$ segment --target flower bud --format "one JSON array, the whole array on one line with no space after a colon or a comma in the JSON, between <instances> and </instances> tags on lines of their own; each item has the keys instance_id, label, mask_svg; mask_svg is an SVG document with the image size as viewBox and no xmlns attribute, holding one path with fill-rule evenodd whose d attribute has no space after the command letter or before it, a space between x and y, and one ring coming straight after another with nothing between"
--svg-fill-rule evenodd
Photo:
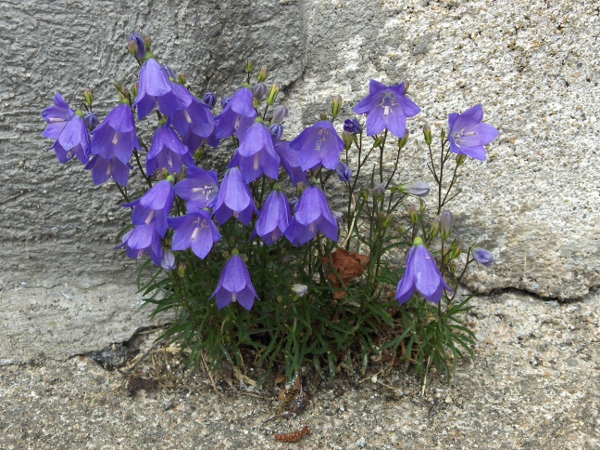
<instances>
[{"instance_id":1,"label":"flower bud","mask_svg":"<svg viewBox=\"0 0 600 450\"><path fill-rule=\"evenodd\" d=\"M90 112L92 113L88 113L84 118L84 121L88 130L92 131L94 129L99 125L99 120L97 114L94 112Z\"/></svg>"},{"instance_id":2,"label":"flower bud","mask_svg":"<svg viewBox=\"0 0 600 450\"><path fill-rule=\"evenodd\" d=\"M378 136L374 142L373 144L373 148L381 147L384 141L382 136Z\"/></svg>"},{"instance_id":3,"label":"flower bud","mask_svg":"<svg viewBox=\"0 0 600 450\"><path fill-rule=\"evenodd\" d=\"M120 93L122 92L122 85L118 82L114 81L116 82L113 83L116 90Z\"/></svg>"},{"instance_id":4,"label":"flower bud","mask_svg":"<svg viewBox=\"0 0 600 450\"><path fill-rule=\"evenodd\" d=\"M392 223L393 220L391 215L385 215L382 219L382 225L384 228L388 228Z\"/></svg>"},{"instance_id":5,"label":"flower bud","mask_svg":"<svg viewBox=\"0 0 600 450\"><path fill-rule=\"evenodd\" d=\"M382 183L381 183L374 186L371 192L376 197L380 197L384 195L385 191L385 185Z\"/></svg>"},{"instance_id":6,"label":"flower bud","mask_svg":"<svg viewBox=\"0 0 600 450\"><path fill-rule=\"evenodd\" d=\"M486 267L488 267L494 262L494 258L492 253L485 249L477 247L472 248L472 253L475 260Z\"/></svg>"},{"instance_id":7,"label":"flower bud","mask_svg":"<svg viewBox=\"0 0 600 450\"><path fill-rule=\"evenodd\" d=\"M254 86L253 91L254 99L258 100L260 102L264 97L266 93L267 88L265 84L261 82Z\"/></svg>"},{"instance_id":8,"label":"flower bud","mask_svg":"<svg viewBox=\"0 0 600 450\"><path fill-rule=\"evenodd\" d=\"M425 125L423 128L423 132L426 144L429 146L431 146L432 142L432 134L431 129L429 125Z\"/></svg>"},{"instance_id":9,"label":"flower bud","mask_svg":"<svg viewBox=\"0 0 600 450\"><path fill-rule=\"evenodd\" d=\"M405 146L408 141L409 136L409 132L407 128L404 137L398 139L398 149L400 150Z\"/></svg>"},{"instance_id":10,"label":"flower bud","mask_svg":"<svg viewBox=\"0 0 600 450\"><path fill-rule=\"evenodd\" d=\"M86 89L85 91L84 89L84 94L85 104L89 106L92 106L93 102L93 95L91 90L90 89Z\"/></svg>"},{"instance_id":11,"label":"flower bud","mask_svg":"<svg viewBox=\"0 0 600 450\"><path fill-rule=\"evenodd\" d=\"M182 263L180 264L179 264L177 268L178 270L178 275L182 278L184 278L186 273L186 264Z\"/></svg>"},{"instance_id":12,"label":"flower bud","mask_svg":"<svg viewBox=\"0 0 600 450\"><path fill-rule=\"evenodd\" d=\"M408 214L410 221L414 224L418 223L419 221L419 213L416 206L414 205L410 205L407 209Z\"/></svg>"},{"instance_id":13,"label":"flower bud","mask_svg":"<svg viewBox=\"0 0 600 450\"><path fill-rule=\"evenodd\" d=\"M342 106L343 102L342 98L341 96L337 96L333 98L331 112L332 110L332 117L335 118L338 116Z\"/></svg>"},{"instance_id":14,"label":"flower bud","mask_svg":"<svg viewBox=\"0 0 600 450\"><path fill-rule=\"evenodd\" d=\"M253 62L251 60L247 60L246 67L246 72L250 74L253 72Z\"/></svg>"},{"instance_id":15,"label":"flower bud","mask_svg":"<svg viewBox=\"0 0 600 450\"><path fill-rule=\"evenodd\" d=\"M203 98L203 102L211 109L213 109L216 104L217 98L215 93L213 92L208 92L204 94Z\"/></svg>"},{"instance_id":16,"label":"flower bud","mask_svg":"<svg viewBox=\"0 0 600 450\"><path fill-rule=\"evenodd\" d=\"M257 110L260 105L260 101L257 98L253 97L252 100L253 107ZM261 122L262 124L262 121Z\"/></svg>"},{"instance_id":17,"label":"flower bud","mask_svg":"<svg viewBox=\"0 0 600 450\"><path fill-rule=\"evenodd\" d=\"M176 262L175 257L171 250L165 249L163 252L163 254L161 262L161 266L164 270L169 271L173 271L176 267Z\"/></svg>"},{"instance_id":18,"label":"flower bud","mask_svg":"<svg viewBox=\"0 0 600 450\"><path fill-rule=\"evenodd\" d=\"M359 122L356 118L352 118L354 119L346 119L344 123L344 131L348 132L352 134L358 134L362 133L363 129Z\"/></svg>"},{"instance_id":19,"label":"flower bud","mask_svg":"<svg viewBox=\"0 0 600 450\"><path fill-rule=\"evenodd\" d=\"M444 129L442 129L440 134L442 142L443 140L444 142L445 136L446 138L446 133Z\"/></svg>"},{"instance_id":20,"label":"flower bud","mask_svg":"<svg viewBox=\"0 0 600 450\"><path fill-rule=\"evenodd\" d=\"M229 102L231 98L232 97L227 96L224 96L221 101L220 104L223 109L226 107Z\"/></svg>"},{"instance_id":21,"label":"flower bud","mask_svg":"<svg viewBox=\"0 0 600 450\"><path fill-rule=\"evenodd\" d=\"M267 97L267 104L269 105L273 105L280 91L281 87L280 83L274 83L271 87L269 93Z\"/></svg>"},{"instance_id":22,"label":"flower bud","mask_svg":"<svg viewBox=\"0 0 600 450\"><path fill-rule=\"evenodd\" d=\"M345 145L345 150L349 150L351 148L352 144L354 141L354 136L351 132L344 130L342 133L342 139Z\"/></svg>"},{"instance_id":23,"label":"flower bud","mask_svg":"<svg viewBox=\"0 0 600 450\"><path fill-rule=\"evenodd\" d=\"M463 154L460 154L456 156L456 164L459 166L464 164L467 158L467 156Z\"/></svg>"},{"instance_id":24,"label":"flower bud","mask_svg":"<svg viewBox=\"0 0 600 450\"><path fill-rule=\"evenodd\" d=\"M462 249L459 244L457 240L454 240L451 245L450 253L450 257L451 259L455 259L459 257L462 252Z\"/></svg>"},{"instance_id":25,"label":"flower bud","mask_svg":"<svg viewBox=\"0 0 600 450\"><path fill-rule=\"evenodd\" d=\"M440 231L440 218L439 216L434 219L430 229L429 234L431 238L435 238L439 235Z\"/></svg>"},{"instance_id":26,"label":"flower bud","mask_svg":"<svg viewBox=\"0 0 600 450\"><path fill-rule=\"evenodd\" d=\"M271 122L274 123L280 123L287 117L288 113L288 108L284 105L279 105L274 108Z\"/></svg>"},{"instance_id":27,"label":"flower bud","mask_svg":"<svg viewBox=\"0 0 600 450\"><path fill-rule=\"evenodd\" d=\"M308 292L308 287L307 285L299 284L293 284L291 288L294 293L299 297L301 297L305 296Z\"/></svg>"},{"instance_id":28,"label":"flower bud","mask_svg":"<svg viewBox=\"0 0 600 450\"><path fill-rule=\"evenodd\" d=\"M274 143L276 143L280 140L283 133L283 126L278 123L274 123L269 127L269 131L270 131L273 137L274 141Z\"/></svg>"},{"instance_id":29,"label":"flower bud","mask_svg":"<svg viewBox=\"0 0 600 450\"><path fill-rule=\"evenodd\" d=\"M352 171L346 164L341 161L338 161L336 169L336 171L341 182L349 182L352 175Z\"/></svg>"},{"instance_id":30,"label":"flower bud","mask_svg":"<svg viewBox=\"0 0 600 450\"><path fill-rule=\"evenodd\" d=\"M134 56L135 56L138 61L143 61L145 57L146 53L146 44L143 38L137 33L130 34L127 46L129 52Z\"/></svg>"},{"instance_id":31,"label":"flower bud","mask_svg":"<svg viewBox=\"0 0 600 450\"><path fill-rule=\"evenodd\" d=\"M131 89L131 94L133 99L137 98L139 88L139 84L140 83L136 82L132 84Z\"/></svg>"},{"instance_id":32,"label":"flower bud","mask_svg":"<svg viewBox=\"0 0 600 450\"><path fill-rule=\"evenodd\" d=\"M398 190L402 193L416 196L420 197L424 197L428 195L430 188L428 184L424 182L415 182L405 185L401 186Z\"/></svg>"},{"instance_id":33,"label":"flower bud","mask_svg":"<svg viewBox=\"0 0 600 450\"><path fill-rule=\"evenodd\" d=\"M145 38L143 39L146 50L146 52L150 52L151 48L152 42L151 38L147 37L143 37Z\"/></svg>"},{"instance_id":34,"label":"flower bud","mask_svg":"<svg viewBox=\"0 0 600 450\"><path fill-rule=\"evenodd\" d=\"M454 221L454 214L448 210L444 210L439 218L440 222L440 230L442 239L446 239L449 237L451 229L453 225Z\"/></svg>"},{"instance_id":35,"label":"flower bud","mask_svg":"<svg viewBox=\"0 0 600 450\"><path fill-rule=\"evenodd\" d=\"M266 66L262 66L259 71L259 72L257 76L258 82L261 83L265 81L268 78L269 72L268 68Z\"/></svg>"},{"instance_id":36,"label":"flower bud","mask_svg":"<svg viewBox=\"0 0 600 450\"><path fill-rule=\"evenodd\" d=\"M182 85L185 85L187 81L187 75L185 74L180 74L178 78L178 83Z\"/></svg>"},{"instance_id":37,"label":"flower bud","mask_svg":"<svg viewBox=\"0 0 600 450\"><path fill-rule=\"evenodd\" d=\"M321 113L320 115L320 119L321 121L325 121L328 120L328 117L326 113Z\"/></svg>"}]
</instances>

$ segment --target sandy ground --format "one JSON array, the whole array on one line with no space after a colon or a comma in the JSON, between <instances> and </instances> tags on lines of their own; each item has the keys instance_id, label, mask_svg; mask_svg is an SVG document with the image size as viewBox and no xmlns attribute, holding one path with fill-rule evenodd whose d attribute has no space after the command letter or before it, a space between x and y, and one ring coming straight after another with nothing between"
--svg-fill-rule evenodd
<instances>
[{"instance_id":1,"label":"sandy ground","mask_svg":"<svg viewBox=\"0 0 600 450\"><path fill-rule=\"evenodd\" d=\"M227 373L212 381L201 372L182 370L181 358L163 349L152 352L126 376L116 370L106 370L88 355L61 361L47 359L0 367L0 430L1 449L193 449L275 449L284 448L321 449L427 449L431 448L600 449L600 368L598 296L593 295L581 302L566 304L540 301L512 291L494 296L477 298L470 322L479 337L474 359L459 364L449 385L435 376L423 397L421 381L399 370L364 378L343 376L330 383L307 374L302 380L310 398L302 414L261 423L275 413L279 404L277 395L283 385L264 385L261 391ZM298 431L307 425L311 433L297 444L276 442L275 434ZM130 376L152 380L136 392ZM151 345L150 334L136 338L142 352Z\"/></svg>"}]
</instances>

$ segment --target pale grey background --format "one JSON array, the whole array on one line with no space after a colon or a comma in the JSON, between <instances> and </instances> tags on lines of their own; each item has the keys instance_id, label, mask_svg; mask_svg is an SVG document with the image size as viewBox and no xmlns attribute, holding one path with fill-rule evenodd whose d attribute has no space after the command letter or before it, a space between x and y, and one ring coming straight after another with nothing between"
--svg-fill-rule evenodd
<instances>
[{"instance_id":1,"label":"pale grey background","mask_svg":"<svg viewBox=\"0 0 600 450\"><path fill-rule=\"evenodd\" d=\"M115 187L95 187L77 162L61 167L52 152L44 152L52 143L39 136L45 126L39 114L58 90L75 106L84 88L93 88L101 118L116 103L112 81L133 82L136 71L135 63L123 50L128 33L135 30L152 37L159 61L187 74L191 83L198 91L216 90L220 97L242 82L246 58L265 63L284 86L283 97L291 111L287 138L314 121L336 93L345 97L344 115L367 93L370 77L389 84L411 81L410 95L424 111L409 123L414 139L406 172L397 181L429 180L419 128L426 122L439 131L449 113L483 103L487 121L499 128L500 138L490 146L487 162L470 161L463 182L463 202L452 206L462 241L484 245L495 253L497 264L489 270L476 270L469 278L469 288L484 291L515 288L540 296L570 300L582 297L599 284L599 147L600 15L595 1L428 1L424 0L286 1L94 1L3 1L0 19L0 178L0 268L1 328L5 343L1 357L5 362L34 357L44 351L60 358L129 337L136 327L149 324L132 287L136 267L113 250L116 232L128 218L118 205ZM49 335L50 321L62 342Z\"/></svg>"}]
</instances>

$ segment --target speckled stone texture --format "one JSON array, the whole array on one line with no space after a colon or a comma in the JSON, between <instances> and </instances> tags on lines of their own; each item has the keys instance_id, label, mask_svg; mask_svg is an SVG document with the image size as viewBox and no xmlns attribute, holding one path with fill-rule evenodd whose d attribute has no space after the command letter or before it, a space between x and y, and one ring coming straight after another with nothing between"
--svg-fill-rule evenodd
<instances>
[{"instance_id":1,"label":"speckled stone texture","mask_svg":"<svg viewBox=\"0 0 600 450\"><path fill-rule=\"evenodd\" d=\"M156 55L177 72L186 72L196 90L214 89L221 96L242 82L245 59L267 64L284 87L282 97L291 111L288 126L289 138L316 119L335 93L345 98L344 117L366 93L370 77L389 84L409 80L411 96L424 111L409 124L414 139L409 145L407 166L398 181L430 180L419 128L427 122L438 132L450 111L462 111L481 101L488 121L498 127L501 137L490 146L487 162L469 161L463 176L461 201L451 206L457 217L457 230L462 242L482 245L493 251L498 262L492 269L474 271L467 280L470 288L483 292L514 287L540 296L568 300L582 297L599 282L599 192L596 171L599 153L598 99L600 95L599 12L595 2L510 0L484 1L310 1L214 1L200 2L104 1L90 2L25 0L5 3L0 19L0 124L1 168L0 283L6 296L18 288L26 299L30 288L51 290L45 305L67 285L86 292L94 312L85 323L110 317L134 332L128 318L137 310L127 291L104 303L95 300L114 285L132 285L136 266L112 251L117 231L127 220L127 212L119 207L114 186L93 187L89 177L76 162L61 167L52 154L42 151L51 144L39 136L44 126L39 113L59 90L75 106L85 87L93 88L101 117L116 103L112 81L134 82L136 66L123 49L128 32L137 30L153 38Z\"/></svg>"}]
</instances>

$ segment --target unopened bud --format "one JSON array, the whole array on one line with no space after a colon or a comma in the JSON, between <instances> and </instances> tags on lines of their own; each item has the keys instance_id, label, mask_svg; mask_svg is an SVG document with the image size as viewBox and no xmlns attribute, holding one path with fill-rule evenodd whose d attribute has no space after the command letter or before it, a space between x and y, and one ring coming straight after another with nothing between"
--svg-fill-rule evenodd
<instances>
[{"instance_id":1,"label":"unopened bud","mask_svg":"<svg viewBox=\"0 0 600 450\"><path fill-rule=\"evenodd\" d=\"M213 92L208 92L204 94L203 98L203 102L211 109L213 109L216 103L217 99L216 94Z\"/></svg>"},{"instance_id":2,"label":"unopened bud","mask_svg":"<svg viewBox=\"0 0 600 450\"><path fill-rule=\"evenodd\" d=\"M398 141L398 149L400 150L407 144L409 136L409 132L407 128L404 137L400 138Z\"/></svg>"},{"instance_id":3,"label":"unopened bud","mask_svg":"<svg viewBox=\"0 0 600 450\"><path fill-rule=\"evenodd\" d=\"M274 139L274 143L276 143L280 140L283 133L283 127L282 125L278 123L274 123L269 127L269 131L270 131Z\"/></svg>"},{"instance_id":4,"label":"unopened bud","mask_svg":"<svg viewBox=\"0 0 600 450\"><path fill-rule=\"evenodd\" d=\"M341 136L343 141L345 145L345 150L349 150L351 147L354 140L354 136L351 132L347 131L343 131Z\"/></svg>"},{"instance_id":5,"label":"unopened bud","mask_svg":"<svg viewBox=\"0 0 600 450\"><path fill-rule=\"evenodd\" d=\"M262 66L260 69L258 74L257 77L258 82L261 83L265 81L268 78L269 72L268 68L266 66Z\"/></svg>"},{"instance_id":6,"label":"unopened bud","mask_svg":"<svg viewBox=\"0 0 600 450\"><path fill-rule=\"evenodd\" d=\"M423 128L423 132L426 144L429 146L431 146L432 142L432 133L431 129L429 125L425 125Z\"/></svg>"},{"instance_id":7,"label":"unopened bud","mask_svg":"<svg viewBox=\"0 0 600 450\"><path fill-rule=\"evenodd\" d=\"M291 288L294 293L299 297L301 297L305 296L308 292L308 287L307 285L299 284L293 284Z\"/></svg>"},{"instance_id":8,"label":"unopened bud","mask_svg":"<svg viewBox=\"0 0 600 450\"><path fill-rule=\"evenodd\" d=\"M137 98L139 88L139 84L140 83L136 82L132 84L131 89L132 98Z\"/></svg>"},{"instance_id":9,"label":"unopened bud","mask_svg":"<svg viewBox=\"0 0 600 450\"><path fill-rule=\"evenodd\" d=\"M456 156L456 164L459 166L464 164L467 158L467 156L463 154L460 154Z\"/></svg>"},{"instance_id":10,"label":"unopened bud","mask_svg":"<svg viewBox=\"0 0 600 450\"><path fill-rule=\"evenodd\" d=\"M475 260L486 267L488 267L494 262L494 258L492 253L485 249L477 247L472 248L472 253Z\"/></svg>"},{"instance_id":11,"label":"unopened bud","mask_svg":"<svg viewBox=\"0 0 600 450\"><path fill-rule=\"evenodd\" d=\"M137 33L132 33L129 37L127 46L129 53L136 57L137 61L143 61L145 57L146 51L146 44L143 38Z\"/></svg>"},{"instance_id":12,"label":"unopened bud","mask_svg":"<svg viewBox=\"0 0 600 450\"><path fill-rule=\"evenodd\" d=\"M164 270L169 271L173 271L176 267L176 262L175 257L171 250L165 249L163 252L163 254L161 262L161 266Z\"/></svg>"},{"instance_id":13,"label":"unopened bud","mask_svg":"<svg viewBox=\"0 0 600 450\"><path fill-rule=\"evenodd\" d=\"M246 71L249 75L250 74L253 72L253 62L251 60L247 60L246 67Z\"/></svg>"},{"instance_id":14,"label":"unopened bud","mask_svg":"<svg viewBox=\"0 0 600 450\"><path fill-rule=\"evenodd\" d=\"M93 94L91 90L90 89L86 89L85 91L84 89L84 97L86 105L91 106L92 106L93 102Z\"/></svg>"},{"instance_id":15,"label":"unopened bud","mask_svg":"<svg viewBox=\"0 0 600 450\"><path fill-rule=\"evenodd\" d=\"M434 219L430 229L429 234L431 238L435 238L439 235L440 231L440 218L439 216Z\"/></svg>"},{"instance_id":16,"label":"unopened bud","mask_svg":"<svg viewBox=\"0 0 600 450\"><path fill-rule=\"evenodd\" d=\"M428 195L430 188L428 184L424 182L416 182L401 186L397 189L403 193L420 197L424 197Z\"/></svg>"},{"instance_id":17,"label":"unopened bud","mask_svg":"<svg viewBox=\"0 0 600 450\"><path fill-rule=\"evenodd\" d=\"M279 105L274 108L271 122L274 123L282 123L283 120L287 117L288 113L288 108L284 105Z\"/></svg>"},{"instance_id":18,"label":"unopened bud","mask_svg":"<svg viewBox=\"0 0 600 450\"><path fill-rule=\"evenodd\" d=\"M454 214L448 210L444 210L439 218L440 224L440 230L442 239L447 239L450 235L451 230L454 222Z\"/></svg>"},{"instance_id":19,"label":"unopened bud","mask_svg":"<svg viewBox=\"0 0 600 450\"><path fill-rule=\"evenodd\" d=\"M331 112L332 110L332 117L335 118L338 116L342 106L343 102L342 98L341 96L337 96L333 98Z\"/></svg>"},{"instance_id":20,"label":"unopened bud","mask_svg":"<svg viewBox=\"0 0 600 450\"><path fill-rule=\"evenodd\" d=\"M151 38L147 37L144 37L144 42L147 53L148 52L151 50L152 42Z\"/></svg>"},{"instance_id":21,"label":"unopened bud","mask_svg":"<svg viewBox=\"0 0 600 450\"><path fill-rule=\"evenodd\" d=\"M90 112L92 113L88 113L84 118L84 121L89 131L94 130L99 124L99 120L97 114L94 112Z\"/></svg>"},{"instance_id":22,"label":"unopened bud","mask_svg":"<svg viewBox=\"0 0 600 450\"><path fill-rule=\"evenodd\" d=\"M321 113L320 116L320 120L323 121L328 120L328 117L326 113Z\"/></svg>"},{"instance_id":23,"label":"unopened bud","mask_svg":"<svg viewBox=\"0 0 600 450\"><path fill-rule=\"evenodd\" d=\"M260 102L264 97L266 93L267 88L265 84L261 82L256 85L255 85L253 89L252 88L253 92L254 99L258 100Z\"/></svg>"},{"instance_id":24,"label":"unopened bud","mask_svg":"<svg viewBox=\"0 0 600 450\"><path fill-rule=\"evenodd\" d=\"M178 268L178 275L182 278L184 278L186 273L186 264L182 263L180 265L179 263L177 270Z\"/></svg>"},{"instance_id":25,"label":"unopened bud","mask_svg":"<svg viewBox=\"0 0 600 450\"><path fill-rule=\"evenodd\" d=\"M378 136L380 137L377 137L373 144L373 148L379 147L383 144L384 140L382 136Z\"/></svg>"},{"instance_id":26,"label":"unopened bud","mask_svg":"<svg viewBox=\"0 0 600 450\"><path fill-rule=\"evenodd\" d=\"M444 129L442 129L440 134L442 142L443 140L444 142L445 136L446 138L446 133Z\"/></svg>"},{"instance_id":27,"label":"unopened bud","mask_svg":"<svg viewBox=\"0 0 600 450\"><path fill-rule=\"evenodd\" d=\"M116 90L120 93L122 92L122 86L119 82L115 82L113 83Z\"/></svg>"},{"instance_id":28,"label":"unopened bud","mask_svg":"<svg viewBox=\"0 0 600 450\"><path fill-rule=\"evenodd\" d=\"M374 186L371 192L376 197L380 197L384 195L385 191L385 185L382 183L381 183Z\"/></svg>"},{"instance_id":29,"label":"unopened bud","mask_svg":"<svg viewBox=\"0 0 600 450\"><path fill-rule=\"evenodd\" d=\"M416 206L414 205L410 205L407 209L408 214L410 221L414 224L418 223L419 221L419 213Z\"/></svg>"},{"instance_id":30,"label":"unopened bud","mask_svg":"<svg viewBox=\"0 0 600 450\"><path fill-rule=\"evenodd\" d=\"M454 240L451 245L450 253L450 257L451 259L455 259L459 257L462 252L462 249L459 244L457 240Z\"/></svg>"},{"instance_id":31,"label":"unopened bud","mask_svg":"<svg viewBox=\"0 0 600 450\"><path fill-rule=\"evenodd\" d=\"M267 97L267 104L269 105L273 105L280 91L281 87L280 83L274 83L271 87Z\"/></svg>"},{"instance_id":32,"label":"unopened bud","mask_svg":"<svg viewBox=\"0 0 600 450\"><path fill-rule=\"evenodd\" d=\"M180 74L178 78L178 83L182 85L185 85L187 81L187 74Z\"/></svg>"}]
</instances>

